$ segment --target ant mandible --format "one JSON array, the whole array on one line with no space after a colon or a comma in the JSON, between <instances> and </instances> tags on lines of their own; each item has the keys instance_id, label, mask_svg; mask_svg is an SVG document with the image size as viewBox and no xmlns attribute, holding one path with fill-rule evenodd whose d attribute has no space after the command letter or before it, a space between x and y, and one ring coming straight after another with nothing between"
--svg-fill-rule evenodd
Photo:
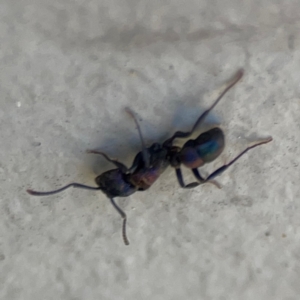
<instances>
[{"instance_id":1,"label":"ant mandible","mask_svg":"<svg viewBox=\"0 0 300 300\"><path fill-rule=\"evenodd\" d=\"M100 154L107 160L116 166L116 168L105 172L95 178L97 187L88 186L78 183L71 183L63 187L56 190L45 192L40 192L28 189L28 193L35 196L45 196L59 193L71 187L92 190L101 190L109 198L111 203L121 216L123 220L122 231L122 235L125 245L129 245L126 229L127 216L116 203L114 197L126 197L131 195L137 191L146 191L170 165L175 168L176 176L181 187L186 188L193 188L197 186L208 182L215 183L213 179L218 176L251 149L266 143L273 141L271 137L262 140L248 147L228 163L217 169L205 179L199 173L198 168L214 160L224 151L225 141L224 133L220 128L216 127L199 135L196 139L187 141L181 148L172 145L175 139L189 138L198 126L202 124L205 119L210 112L219 102L223 97L243 76L243 70L239 70L234 78L211 106L211 107L201 114L195 123L191 131L186 132L178 131L170 138L161 144L156 142L149 147L146 147L139 124L134 114L131 110L125 109L133 119L137 127L142 146L142 150L136 155L130 168L126 167L123 163L111 158L103 152L95 150L87 150L88 153ZM189 184L185 185L180 168L181 164L191 169L197 181Z\"/></svg>"}]
</instances>

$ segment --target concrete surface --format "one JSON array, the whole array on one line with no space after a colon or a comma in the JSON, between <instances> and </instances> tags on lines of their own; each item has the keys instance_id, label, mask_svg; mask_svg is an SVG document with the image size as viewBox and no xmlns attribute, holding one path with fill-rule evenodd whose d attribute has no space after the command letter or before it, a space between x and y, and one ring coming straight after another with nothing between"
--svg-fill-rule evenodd
<instances>
[{"instance_id":1,"label":"concrete surface","mask_svg":"<svg viewBox=\"0 0 300 300\"><path fill-rule=\"evenodd\" d=\"M65 299L151 299L286 300L299 299L300 285L299 131L300 127L300 17L299 1L243 0L199 1L72 0L2 0L0 6L0 72L1 134L0 169L1 183L0 214L0 299ZM212 103L224 85L241 66L245 69L245 77L220 103L209 118L206 125L220 122L227 136L227 146L223 155L202 171L205 175L233 157L255 139L272 135L275 141L250 152L218 179L223 188L219 190L210 184L191 190L179 189L173 169L168 169L149 191L117 201L128 214L128 234L131 246L124 246L121 237L121 219L101 192L70 189L55 196L40 198L30 196L24 191L29 187L42 190L49 190L73 181L93 185L95 175L113 167L102 158L84 153L86 149L100 149L128 164L140 147L138 136L133 122L123 110L128 105L138 114L147 143L162 141L177 129L188 130L202 110ZM186 181L192 180L192 174L185 172Z\"/></svg>"}]
</instances>

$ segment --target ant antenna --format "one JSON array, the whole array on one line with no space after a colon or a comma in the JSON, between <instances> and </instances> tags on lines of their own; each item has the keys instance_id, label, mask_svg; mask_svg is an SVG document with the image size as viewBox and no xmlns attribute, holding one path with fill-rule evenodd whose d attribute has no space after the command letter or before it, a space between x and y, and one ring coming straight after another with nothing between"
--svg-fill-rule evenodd
<instances>
[{"instance_id":1,"label":"ant antenna","mask_svg":"<svg viewBox=\"0 0 300 300\"><path fill-rule=\"evenodd\" d=\"M87 186L82 184L76 183L71 183L63 187L56 190L44 192L35 191L30 189L27 189L27 192L32 195L35 196L44 196L51 195L62 192L63 191L71 187L84 189L93 190L101 190L101 188L99 187L95 187Z\"/></svg>"}]
</instances>

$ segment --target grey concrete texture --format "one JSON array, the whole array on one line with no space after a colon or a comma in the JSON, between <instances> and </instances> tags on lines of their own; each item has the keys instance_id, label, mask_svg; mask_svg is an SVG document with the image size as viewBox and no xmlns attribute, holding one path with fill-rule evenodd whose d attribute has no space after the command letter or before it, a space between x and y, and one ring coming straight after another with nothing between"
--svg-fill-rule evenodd
<instances>
[{"instance_id":1,"label":"grey concrete texture","mask_svg":"<svg viewBox=\"0 0 300 300\"><path fill-rule=\"evenodd\" d=\"M93 299L147 299L286 300L299 299L300 283L299 131L300 127L300 9L298 0L281 1L235 0L210 1L200 0L183 1L89 0L2 0L0 4L0 133L1 137L0 166L1 186L0 209L0 299L62 299L66 300ZM101 157L85 153L86 149L99 149L129 165L141 146L134 122L125 112L124 107L131 107L138 116L147 145L163 141L177 130L189 130L201 112L210 105L239 68L245 69L245 76L220 102L196 134L219 123L226 135L226 149L217 160L200 169L204 176L231 159L254 141L271 135L274 141L252 150L217 178L223 189L207 184L191 190L180 189L173 170L169 168L149 190L116 200L128 216L128 235L131 245L126 247L121 238L121 219L102 192L70 189L50 197L34 197L27 194L25 189L50 190L74 181L94 186L95 176L113 167ZM191 171L184 169L185 182L194 181Z\"/></svg>"}]
</instances>

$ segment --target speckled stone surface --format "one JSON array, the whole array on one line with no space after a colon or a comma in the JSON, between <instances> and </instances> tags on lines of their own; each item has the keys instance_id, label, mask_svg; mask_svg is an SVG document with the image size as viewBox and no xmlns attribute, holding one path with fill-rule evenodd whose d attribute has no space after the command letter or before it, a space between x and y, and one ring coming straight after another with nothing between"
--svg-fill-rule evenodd
<instances>
[{"instance_id":1,"label":"speckled stone surface","mask_svg":"<svg viewBox=\"0 0 300 300\"><path fill-rule=\"evenodd\" d=\"M300 206L299 168L300 154L300 21L299 1L222 0L218 1L193 0L189 1L84 0L1 0L0 7L0 133L1 138L0 167L1 196L0 201L0 300L54 299L71 300L115 299L188 300L297 300L300 293ZM123 109L129 106L137 113L147 145L165 139L177 130L188 130L201 112L212 103L227 82L239 68L244 68L245 76L226 96L215 109L202 129L220 123L228 139L225 150L218 160L200 170L205 176L235 156L257 138L273 135L273 142L249 152L217 180L223 187L219 190L210 184L191 190L180 189L173 171L170 167L149 190L117 201L128 215L128 234L131 244L124 247L121 237L121 218L101 192L71 189L57 195L40 198L27 195L26 188L50 190L74 181L94 186L94 177L112 166L101 157L85 153L85 149L100 149L129 165L141 146L135 126ZM192 175L185 169L185 181L193 181Z\"/></svg>"}]
</instances>

